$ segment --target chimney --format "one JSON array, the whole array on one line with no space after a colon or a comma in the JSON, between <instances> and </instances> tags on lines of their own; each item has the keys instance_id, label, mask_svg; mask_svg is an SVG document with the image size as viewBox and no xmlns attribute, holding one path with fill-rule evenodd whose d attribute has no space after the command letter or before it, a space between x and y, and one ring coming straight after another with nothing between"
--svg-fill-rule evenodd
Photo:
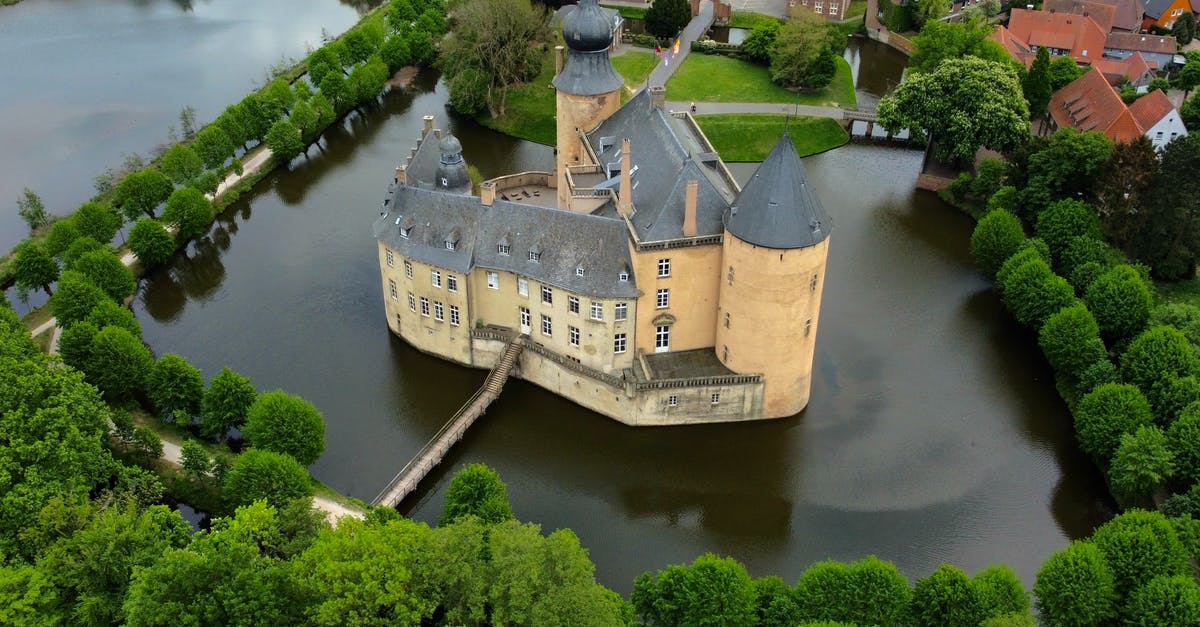
<instances>
[{"instance_id":1,"label":"chimney","mask_svg":"<svg viewBox=\"0 0 1200 627\"><path fill-rule=\"evenodd\" d=\"M492 206L494 202L496 194L495 183L491 181L486 181L481 184L480 193L481 204L485 206Z\"/></svg>"},{"instance_id":2,"label":"chimney","mask_svg":"<svg viewBox=\"0 0 1200 627\"><path fill-rule=\"evenodd\" d=\"M399 185L407 185L407 164L396 166L395 173L395 183Z\"/></svg>"},{"instance_id":3,"label":"chimney","mask_svg":"<svg viewBox=\"0 0 1200 627\"><path fill-rule=\"evenodd\" d=\"M558 44L555 48L555 76L561 74L565 61L565 51L564 46Z\"/></svg>"},{"instance_id":4,"label":"chimney","mask_svg":"<svg viewBox=\"0 0 1200 627\"><path fill-rule=\"evenodd\" d=\"M423 130L422 137L430 131L433 130L434 121L434 117L430 115L423 116L423 121L424 125Z\"/></svg>"},{"instance_id":5,"label":"chimney","mask_svg":"<svg viewBox=\"0 0 1200 627\"><path fill-rule=\"evenodd\" d=\"M632 206L631 158L630 147L630 140L627 138L623 140L622 147L621 175L618 203L618 212L623 216L627 217L631 214Z\"/></svg>"},{"instance_id":6,"label":"chimney","mask_svg":"<svg viewBox=\"0 0 1200 627\"><path fill-rule=\"evenodd\" d=\"M649 86L651 109L665 109L665 86Z\"/></svg>"},{"instance_id":7,"label":"chimney","mask_svg":"<svg viewBox=\"0 0 1200 627\"><path fill-rule=\"evenodd\" d=\"M695 237L697 233L696 221L697 217L698 191L698 180L689 180L686 187L685 204L685 211L682 228L683 237Z\"/></svg>"}]
</instances>

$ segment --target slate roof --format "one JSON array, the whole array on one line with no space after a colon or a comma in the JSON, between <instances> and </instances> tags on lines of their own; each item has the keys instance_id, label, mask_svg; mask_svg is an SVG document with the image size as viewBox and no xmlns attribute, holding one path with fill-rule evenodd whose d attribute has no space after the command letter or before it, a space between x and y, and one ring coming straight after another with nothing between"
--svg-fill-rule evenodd
<instances>
[{"instance_id":1,"label":"slate roof","mask_svg":"<svg viewBox=\"0 0 1200 627\"><path fill-rule=\"evenodd\" d=\"M1059 128L1074 128L1079 131L1101 131L1115 142L1128 142L1146 133L1098 68L1093 68L1082 76L1053 94L1048 109Z\"/></svg>"},{"instance_id":2,"label":"slate roof","mask_svg":"<svg viewBox=\"0 0 1200 627\"><path fill-rule=\"evenodd\" d=\"M403 257L465 274L475 268L510 271L573 292L600 298L636 298L637 290L632 273L627 281L619 281L619 275L631 267L626 229L622 220L498 200L490 207L483 206L477 197L409 186L397 187L389 196L388 209L374 224L374 236ZM453 233L459 238L454 251L446 248L446 239ZM509 255L499 254L499 243L510 245ZM529 260L530 250L541 252L538 262ZM400 226L411 225L408 237L402 237ZM575 270L582 264L586 272L580 277Z\"/></svg>"},{"instance_id":3,"label":"slate roof","mask_svg":"<svg viewBox=\"0 0 1200 627\"><path fill-rule=\"evenodd\" d=\"M744 187L728 213L725 226L731 234L746 242L759 246L777 249L794 249L812 246L826 239L833 228L833 220L824 209L807 179L804 168L787 131L781 138Z\"/></svg>"},{"instance_id":4,"label":"slate roof","mask_svg":"<svg viewBox=\"0 0 1200 627\"><path fill-rule=\"evenodd\" d=\"M1114 32L1107 36L1105 47L1111 49L1131 51L1139 51L1146 53L1175 54L1177 47L1175 37L1167 35L1160 35L1132 33L1118 33Z\"/></svg>"},{"instance_id":5,"label":"slate roof","mask_svg":"<svg viewBox=\"0 0 1200 627\"><path fill-rule=\"evenodd\" d=\"M612 30L614 26L610 16L601 9L595 0L581 0L577 9L565 15L563 22L563 36L568 48L563 70L551 81L556 89L575 95L599 95L618 90L624 85L624 80L616 72L609 59L609 47L612 41Z\"/></svg>"},{"instance_id":6,"label":"slate roof","mask_svg":"<svg viewBox=\"0 0 1200 627\"><path fill-rule=\"evenodd\" d=\"M1174 3L1174 0L1143 0L1143 4L1145 11L1145 15L1156 20L1162 16L1164 12L1168 10Z\"/></svg>"},{"instance_id":7,"label":"slate roof","mask_svg":"<svg viewBox=\"0 0 1200 627\"><path fill-rule=\"evenodd\" d=\"M638 170L632 175L634 212L630 219L641 241L658 241L683 237L682 230L686 185L689 180L698 180L697 211L697 236L714 235L722 233L722 216L732 199L725 196L709 178L714 166L699 162L689 153L673 130L667 113L660 109L651 107L648 89L643 89L614 114L588 135L588 139L601 164L619 163L622 139L631 139L631 162Z\"/></svg>"}]
</instances>

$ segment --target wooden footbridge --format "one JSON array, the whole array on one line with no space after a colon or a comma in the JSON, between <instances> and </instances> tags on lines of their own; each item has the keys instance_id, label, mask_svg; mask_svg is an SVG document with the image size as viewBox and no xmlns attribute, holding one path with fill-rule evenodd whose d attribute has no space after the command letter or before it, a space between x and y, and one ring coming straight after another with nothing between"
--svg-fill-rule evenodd
<instances>
[{"instance_id":1,"label":"wooden footbridge","mask_svg":"<svg viewBox=\"0 0 1200 627\"><path fill-rule=\"evenodd\" d=\"M455 443L462 439L466 432L500 394L512 368L524 347L523 336L518 335L509 341L504 351L478 390L444 425L374 499L373 504L396 508L418 485L435 466L439 464Z\"/></svg>"}]
</instances>

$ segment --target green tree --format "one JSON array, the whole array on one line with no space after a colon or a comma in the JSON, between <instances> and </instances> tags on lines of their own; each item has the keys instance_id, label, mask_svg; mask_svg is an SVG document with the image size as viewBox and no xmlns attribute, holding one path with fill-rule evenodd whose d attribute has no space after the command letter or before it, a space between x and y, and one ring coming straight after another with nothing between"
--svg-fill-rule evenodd
<instances>
[{"instance_id":1,"label":"green tree","mask_svg":"<svg viewBox=\"0 0 1200 627\"><path fill-rule=\"evenodd\" d=\"M743 565L730 558L721 558L709 553L699 557L689 566L672 566L654 575L645 572L635 580L631 599L637 616L649 624L674 625L740 625L753 624L756 608L753 585Z\"/></svg>"},{"instance_id":2,"label":"green tree","mask_svg":"<svg viewBox=\"0 0 1200 627\"><path fill-rule=\"evenodd\" d=\"M51 294L51 286L59 277L60 269L58 264L51 256L45 247L33 241L24 241L16 249L12 267L16 283L22 290L41 289L47 294Z\"/></svg>"},{"instance_id":3,"label":"green tree","mask_svg":"<svg viewBox=\"0 0 1200 627\"><path fill-rule=\"evenodd\" d=\"M1035 229L1037 236L1046 242L1055 260L1060 259L1073 238L1079 236L1097 238L1102 238L1099 221L1090 205L1074 199L1066 199L1051 203L1038 215Z\"/></svg>"},{"instance_id":4,"label":"green tree","mask_svg":"<svg viewBox=\"0 0 1200 627\"><path fill-rule=\"evenodd\" d=\"M185 241L204 234L212 221L214 212L212 204L201 191L190 187L184 187L174 191L167 201L162 217L163 221L176 227L178 239Z\"/></svg>"},{"instance_id":5,"label":"green tree","mask_svg":"<svg viewBox=\"0 0 1200 627\"><path fill-rule=\"evenodd\" d=\"M372 56L368 62L354 67L348 76L346 82L347 93L352 97L353 106L357 107L374 101L378 96L385 86L390 74L385 63L377 56Z\"/></svg>"},{"instance_id":6,"label":"green tree","mask_svg":"<svg viewBox=\"0 0 1200 627\"><path fill-rule=\"evenodd\" d=\"M984 200L990 199L1003 185L1007 168L1007 164L1002 159L994 157L985 157L977 164L976 175L971 185L971 192L977 199Z\"/></svg>"},{"instance_id":7,"label":"green tree","mask_svg":"<svg viewBox=\"0 0 1200 627\"><path fill-rule=\"evenodd\" d=\"M1179 377L1172 376L1163 379L1156 383L1148 397L1155 415L1156 422L1164 428L1169 427L1178 417L1186 407L1200 400L1200 381L1195 376Z\"/></svg>"},{"instance_id":8,"label":"green tree","mask_svg":"<svg viewBox=\"0 0 1200 627\"><path fill-rule=\"evenodd\" d=\"M296 96L288 82L282 78L276 78L268 83L261 91L261 100L265 109L272 118L278 120L286 116L296 101ZM347 39L353 38L361 31L355 30L346 34Z\"/></svg>"},{"instance_id":9,"label":"green tree","mask_svg":"<svg viewBox=\"0 0 1200 627\"><path fill-rule=\"evenodd\" d=\"M289 455L305 466L315 463L325 449L325 425L322 415L312 404L297 396L293 396L279 390L260 394L247 412L246 422L242 430L249 444L257 448Z\"/></svg>"},{"instance_id":10,"label":"green tree","mask_svg":"<svg viewBox=\"0 0 1200 627\"><path fill-rule=\"evenodd\" d=\"M971 586L980 604L982 615L986 618L994 618L1012 614L1028 615L1030 607L1030 599L1020 580L1010 568L1004 565L991 565L978 573L971 579Z\"/></svg>"},{"instance_id":11,"label":"green tree","mask_svg":"<svg viewBox=\"0 0 1200 627\"><path fill-rule=\"evenodd\" d=\"M1123 434L1108 470L1109 484L1115 494L1129 502L1149 495L1153 490L1162 485L1173 475L1175 469L1173 455L1166 436L1158 426L1144 426L1139 427L1135 432Z\"/></svg>"},{"instance_id":12,"label":"green tree","mask_svg":"<svg viewBox=\"0 0 1200 627\"><path fill-rule=\"evenodd\" d=\"M187 424L191 422L191 418L199 413L204 389L204 380L201 372L181 356L169 353L162 356L154 365L147 378L147 393L161 416Z\"/></svg>"},{"instance_id":13,"label":"green tree","mask_svg":"<svg viewBox=\"0 0 1200 627\"><path fill-rule=\"evenodd\" d=\"M200 427L201 433L208 437L223 439L231 428L239 428L244 424L249 410L258 396L250 379L225 367L209 382L209 387L204 393L202 399L202 409L203 417Z\"/></svg>"},{"instance_id":14,"label":"green tree","mask_svg":"<svg viewBox=\"0 0 1200 627\"><path fill-rule=\"evenodd\" d=\"M1167 433L1167 441L1175 460L1177 473L1180 479L1189 484L1196 485L1200 480L1200 403L1193 403L1184 409L1179 416L1169 427Z\"/></svg>"},{"instance_id":15,"label":"green tree","mask_svg":"<svg viewBox=\"0 0 1200 627\"><path fill-rule=\"evenodd\" d=\"M944 564L928 576L917 580L914 586L910 609L914 623L931 627L939 626L954 627L965 625L977 625L985 618L984 609L975 590L966 574L954 566Z\"/></svg>"},{"instance_id":16,"label":"green tree","mask_svg":"<svg viewBox=\"0 0 1200 627\"><path fill-rule=\"evenodd\" d=\"M1082 450L1105 463L1112 458L1120 444L1121 435L1135 432L1139 427L1152 424L1152 416L1149 404L1145 397L1136 387L1126 384L1109 383L1100 385L1079 400L1073 411L1076 433Z\"/></svg>"},{"instance_id":17,"label":"green tree","mask_svg":"<svg viewBox=\"0 0 1200 627\"><path fill-rule=\"evenodd\" d=\"M1132 337L1144 329L1153 303L1154 297L1146 283L1136 269L1128 265L1120 265L1108 269L1088 286L1084 299L1089 309L1094 314L1103 336L1113 341L1121 341Z\"/></svg>"},{"instance_id":18,"label":"green tree","mask_svg":"<svg viewBox=\"0 0 1200 627\"><path fill-rule=\"evenodd\" d=\"M515 518L509 503L506 487L496 471L483 464L470 464L455 474L447 490L440 525L450 524L467 516L474 516L486 523L498 523Z\"/></svg>"},{"instance_id":19,"label":"green tree","mask_svg":"<svg viewBox=\"0 0 1200 627\"><path fill-rule=\"evenodd\" d=\"M1045 624L1057 627L1085 627L1108 624L1116 617L1116 598L1113 575L1102 552L1090 541L1077 541L1051 555L1042 565L1037 574L1034 590L1038 612Z\"/></svg>"},{"instance_id":20,"label":"green tree","mask_svg":"<svg viewBox=\"0 0 1200 627\"><path fill-rule=\"evenodd\" d=\"M1146 227L1140 231L1131 246L1134 256L1151 267L1153 275L1168 281L1194 277L1196 265L1200 260L1200 181L1190 175L1200 169L1200 134L1179 137L1169 143L1161 153L1161 170L1138 209L1148 214L1144 217Z\"/></svg>"},{"instance_id":21,"label":"green tree","mask_svg":"<svg viewBox=\"0 0 1200 627\"><path fill-rule=\"evenodd\" d=\"M252 93L248 95L237 105L244 130L248 141L263 139L274 122L257 95Z\"/></svg>"},{"instance_id":22,"label":"green tree","mask_svg":"<svg viewBox=\"0 0 1200 627\"><path fill-rule=\"evenodd\" d=\"M452 109L460 114L475 116L488 109L488 87L489 77L481 71L474 68L466 68L458 73L449 81L448 86L450 92L449 103Z\"/></svg>"},{"instance_id":23,"label":"green tree","mask_svg":"<svg viewBox=\"0 0 1200 627\"><path fill-rule=\"evenodd\" d=\"M646 31L661 39L674 38L692 18L690 4L685 0L653 0L644 17Z\"/></svg>"},{"instance_id":24,"label":"green tree","mask_svg":"<svg viewBox=\"0 0 1200 627\"><path fill-rule=\"evenodd\" d=\"M76 261L86 253L98 250L113 250L108 246L103 244L89 237L80 237L74 241L68 249L62 253L61 259L63 263L63 267L68 269L72 267Z\"/></svg>"},{"instance_id":25,"label":"green tree","mask_svg":"<svg viewBox=\"0 0 1200 627\"><path fill-rule=\"evenodd\" d=\"M266 141L273 154L274 159L279 163L285 165L304 151L305 145L299 129L288 120L279 120L271 128L267 135Z\"/></svg>"},{"instance_id":26,"label":"green tree","mask_svg":"<svg viewBox=\"0 0 1200 627\"><path fill-rule=\"evenodd\" d=\"M1075 61L1071 56L1067 55L1058 57L1051 61L1049 70L1051 82L1052 91L1057 91L1068 84L1081 77L1084 71Z\"/></svg>"},{"instance_id":27,"label":"green tree","mask_svg":"<svg viewBox=\"0 0 1200 627\"><path fill-rule=\"evenodd\" d=\"M127 308L109 299L105 299L98 303L89 313L85 321L91 323L97 330L109 326L117 326L125 329L137 337L141 337L142 331L141 326L132 312Z\"/></svg>"},{"instance_id":28,"label":"green tree","mask_svg":"<svg viewBox=\"0 0 1200 627\"><path fill-rule=\"evenodd\" d=\"M756 603L756 624L765 627L790 627L800 624L803 617L793 597L793 590L779 576L768 576L753 580Z\"/></svg>"},{"instance_id":29,"label":"green tree","mask_svg":"<svg viewBox=\"0 0 1200 627\"><path fill-rule=\"evenodd\" d=\"M1052 368L1062 377L1072 384L1077 384L1083 371L1101 359L1107 359L1107 350L1099 335L1099 328L1095 319L1087 307L1080 302L1061 309L1049 317L1039 331L1039 344Z\"/></svg>"},{"instance_id":30,"label":"green tree","mask_svg":"<svg viewBox=\"0 0 1200 627\"><path fill-rule=\"evenodd\" d=\"M69 248L72 243L82 235L75 225L73 220L68 218L55 221L50 227L45 240L44 245L46 250L51 256L58 257Z\"/></svg>"},{"instance_id":31,"label":"green tree","mask_svg":"<svg viewBox=\"0 0 1200 627\"><path fill-rule=\"evenodd\" d=\"M126 176L117 187L115 193L115 202L129 221L135 220L144 215L154 218L157 207L169 197L173 189L171 182L166 176L157 170L151 168L147 168Z\"/></svg>"},{"instance_id":32,"label":"green tree","mask_svg":"<svg viewBox=\"0 0 1200 627\"><path fill-rule=\"evenodd\" d=\"M918 26L925 26L938 20L949 12L951 7L951 0L917 0L914 4L912 12L915 20Z\"/></svg>"},{"instance_id":33,"label":"green tree","mask_svg":"<svg viewBox=\"0 0 1200 627\"><path fill-rule=\"evenodd\" d=\"M469 0L455 12L456 22L454 30L442 45L437 64L452 81L452 98L463 106L481 99L486 101L489 113L496 118L504 118L509 87L533 78L540 72L542 55L538 49L529 45L530 41L545 41L548 37L548 14L527 0ZM690 19L690 8L685 0L656 0L647 11L646 28L653 33L661 24L665 11L682 6ZM407 44L414 57L419 61L421 53L411 38ZM463 93L465 88L474 93Z\"/></svg>"},{"instance_id":34,"label":"green tree","mask_svg":"<svg viewBox=\"0 0 1200 627\"><path fill-rule=\"evenodd\" d=\"M347 95L344 75L339 72L329 72L322 80L319 85L320 94L325 96L332 105L337 113L341 113L349 110L351 98Z\"/></svg>"},{"instance_id":35,"label":"green tree","mask_svg":"<svg viewBox=\"0 0 1200 627\"><path fill-rule=\"evenodd\" d=\"M1027 140L1029 133L1028 108L1021 94L1016 72L1009 66L972 57L945 60L932 72L917 74L902 82L890 96L882 99L878 108L878 120L887 130L897 131L904 128L928 131L937 144L937 157L942 160L971 161L980 146L1003 152L1011 149Z\"/></svg>"},{"instance_id":36,"label":"green tree","mask_svg":"<svg viewBox=\"0 0 1200 627\"><path fill-rule=\"evenodd\" d=\"M1158 576L1170 576L1184 574L1188 569L1188 556L1171 523L1160 513L1134 509L1129 510L1103 525L1094 533L1092 541L1100 550L1113 574L1116 593L1119 601L1124 601L1130 593L1140 585Z\"/></svg>"},{"instance_id":37,"label":"green tree","mask_svg":"<svg viewBox=\"0 0 1200 627\"><path fill-rule=\"evenodd\" d=\"M1200 84L1200 58L1193 58L1189 58L1180 70L1175 80L1175 86L1184 91L1184 98L1186 99L1189 93Z\"/></svg>"},{"instance_id":38,"label":"green tree","mask_svg":"<svg viewBox=\"0 0 1200 627\"><path fill-rule=\"evenodd\" d=\"M129 242L130 249L140 262L147 268L153 268L168 262L174 254L176 247L175 240L160 222L151 218L142 218L130 229Z\"/></svg>"},{"instance_id":39,"label":"green tree","mask_svg":"<svg viewBox=\"0 0 1200 627\"><path fill-rule=\"evenodd\" d=\"M50 217L40 196L28 187L27 187L23 189L21 197L17 201L19 215L29 228L31 232L50 224Z\"/></svg>"},{"instance_id":40,"label":"green tree","mask_svg":"<svg viewBox=\"0 0 1200 627\"><path fill-rule=\"evenodd\" d=\"M1022 204L1029 218L1033 219L1053 202L1060 199L1081 199L1090 202L1094 188L1094 183L1100 171L1109 160L1113 150L1113 143L1106 135L1095 131L1079 133L1072 129L1061 129L1051 136L1043 148L1030 155L1028 163L1029 171L1028 182L1022 194Z\"/></svg>"},{"instance_id":41,"label":"green tree","mask_svg":"<svg viewBox=\"0 0 1200 627\"><path fill-rule=\"evenodd\" d=\"M763 65L769 65L776 38L781 26L780 22L773 20L763 20L757 24L745 38L740 47L741 54L750 61Z\"/></svg>"},{"instance_id":42,"label":"green tree","mask_svg":"<svg viewBox=\"0 0 1200 627\"><path fill-rule=\"evenodd\" d=\"M993 28L983 21L969 20L960 22L948 22L936 21L925 24L918 35L912 38L913 52L909 59L909 67L916 72L933 72L943 60L971 56L990 61L1011 65L1011 57L1003 47L988 38Z\"/></svg>"},{"instance_id":43,"label":"green tree","mask_svg":"<svg viewBox=\"0 0 1200 627\"><path fill-rule=\"evenodd\" d=\"M56 292L50 297L49 303L54 312L59 326L66 327L77 321L84 320L99 303L109 299L109 296L86 276L78 271L69 270L62 273L59 279Z\"/></svg>"},{"instance_id":44,"label":"green tree","mask_svg":"<svg viewBox=\"0 0 1200 627\"><path fill-rule=\"evenodd\" d=\"M163 172L176 184L183 184L187 181L199 175L204 170L204 164L200 157L192 148L185 144L180 143L172 146L161 158L160 165Z\"/></svg>"},{"instance_id":45,"label":"green tree","mask_svg":"<svg viewBox=\"0 0 1200 627\"><path fill-rule=\"evenodd\" d=\"M330 50L330 46L324 46L314 51L309 57L307 63L309 80L315 85L319 86L326 75L332 72L340 74L342 71L342 66L340 61L334 52Z\"/></svg>"},{"instance_id":46,"label":"green tree","mask_svg":"<svg viewBox=\"0 0 1200 627\"><path fill-rule=\"evenodd\" d=\"M1179 46L1185 46L1191 42L1195 37L1196 33L1196 21L1194 15L1186 11L1180 16L1172 27L1172 35L1176 37L1176 41Z\"/></svg>"},{"instance_id":47,"label":"green tree","mask_svg":"<svg viewBox=\"0 0 1200 627\"><path fill-rule=\"evenodd\" d=\"M1048 47L1042 46L1038 51L1036 58L1022 84L1023 91L1030 110L1031 116L1035 118L1046 115L1048 103L1053 92L1049 52Z\"/></svg>"},{"instance_id":48,"label":"green tree","mask_svg":"<svg viewBox=\"0 0 1200 627\"><path fill-rule=\"evenodd\" d=\"M228 158L232 157L235 150L235 146L230 138L221 127L214 125L208 125L197 134L192 144L195 151L207 169L216 169L222 167Z\"/></svg>"},{"instance_id":49,"label":"green tree","mask_svg":"<svg viewBox=\"0 0 1200 627\"><path fill-rule=\"evenodd\" d=\"M111 250L105 249L86 253L79 257L72 265L72 269L81 273L103 290L111 298L118 302L124 300L133 294L136 289L136 280L131 272Z\"/></svg>"},{"instance_id":50,"label":"green tree","mask_svg":"<svg viewBox=\"0 0 1200 627\"><path fill-rule=\"evenodd\" d=\"M318 115L310 103L306 101L298 101L294 106L289 119L301 133L302 141L307 145L309 140L315 138L321 129L317 125L318 119Z\"/></svg>"},{"instance_id":51,"label":"green tree","mask_svg":"<svg viewBox=\"0 0 1200 627\"><path fill-rule=\"evenodd\" d=\"M87 369L87 380L97 387L109 401L124 401L144 389L147 376L155 363L148 348L137 338L124 329L117 327L107 327L99 331L94 337Z\"/></svg>"},{"instance_id":52,"label":"green tree","mask_svg":"<svg viewBox=\"0 0 1200 627\"><path fill-rule=\"evenodd\" d=\"M90 358L92 341L99 330L97 326L85 320L73 323L61 332L59 344L59 351L64 363L80 371L84 371Z\"/></svg>"},{"instance_id":53,"label":"green tree","mask_svg":"<svg viewBox=\"0 0 1200 627\"><path fill-rule=\"evenodd\" d=\"M425 67L432 65L437 57L437 48L430 34L424 31L418 30L412 30L407 34L405 39L413 58L414 63L420 66Z\"/></svg>"},{"instance_id":54,"label":"green tree","mask_svg":"<svg viewBox=\"0 0 1200 627\"><path fill-rule=\"evenodd\" d=\"M236 147L242 147L249 141L241 110L238 105L229 105L222 113L212 124L224 131L232 144ZM311 65L310 67L310 77L311 75Z\"/></svg>"},{"instance_id":55,"label":"green tree","mask_svg":"<svg viewBox=\"0 0 1200 627\"><path fill-rule=\"evenodd\" d=\"M836 69L834 46L834 32L822 17L807 11L800 11L777 32L771 54L770 70L773 81L786 87L797 87L807 89L821 89L831 82Z\"/></svg>"},{"instance_id":56,"label":"green tree","mask_svg":"<svg viewBox=\"0 0 1200 627\"><path fill-rule=\"evenodd\" d=\"M310 476L303 466L289 455L252 448L241 453L226 473L223 480L223 496L231 506L250 505L259 499L279 507L293 500L310 498L313 492Z\"/></svg>"},{"instance_id":57,"label":"green tree","mask_svg":"<svg viewBox=\"0 0 1200 627\"><path fill-rule=\"evenodd\" d=\"M412 55L408 47L407 41L401 35L392 35L386 39L380 50L380 55L383 61L387 64L390 71L394 72L412 63Z\"/></svg>"},{"instance_id":58,"label":"green tree","mask_svg":"<svg viewBox=\"0 0 1200 627\"><path fill-rule=\"evenodd\" d=\"M1135 385L1145 392L1151 391L1157 382L1170 376L1181 377L1200 375L1200 357L1197 357L1196 349L1179 330L1171 327L1155 327L1144 332L1134 339L1121 357L1120 370L1122 379Z\"/></svg>"},{"instance_id":59,"label":"green tree","mask_svg":"<svg viewBox=\"0 0 1200 627\"><path fill-rule=\"evenodd\" d=\"M212 469L212 460L202 444L194 439L186 439L181 448L181 466L184 471L195 480L204 480Z\"/></svg>"},{"instance_id":60,"label":"green tree","mask_svg":"<svg viewBox=\"0 0 1200 627\"><path fill-rule=\"evenodd\" d=\"M123 222L120 216L111 206L94 202L85 202L75 213L74 220L76 227L84 237L88 237L101 243L110 243Z\"/></svg>"},{"instance_id":61,"label":"green tree","mask_svg":"<svg viewBox=\"0 0 1200 627\"><path fill-rule=\"evenodd\" d=\"M1065 280L1053 273L1048 264L1040 259L1034 259L1014 268L1005 275L1000 285L1004 301L1018 322L1037 331L1049 316L1061 309L1075 302L1074 290Z\"/></svg>"}]
</instances>

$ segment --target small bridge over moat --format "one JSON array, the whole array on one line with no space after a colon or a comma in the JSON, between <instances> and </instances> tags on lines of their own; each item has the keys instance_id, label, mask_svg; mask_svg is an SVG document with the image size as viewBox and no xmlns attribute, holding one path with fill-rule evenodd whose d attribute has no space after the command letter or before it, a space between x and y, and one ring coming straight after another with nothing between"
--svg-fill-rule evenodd
<instances>
[{"instance_id":1,"label":"small bridge over moat","mask_svg":"<svg viewBox=\"0 0 1200 627\"><path fill-rule=\"evenodd\" d=\"M440 463L455 443L462 439L466 432L500 394L511 371L524 347L523 336L515 335L509 339L504 351L475 394L466 401L446 423L400 471L374 499L372 504L396 507L411 494L432 469Z\"/></svg>"}]
</instances>

